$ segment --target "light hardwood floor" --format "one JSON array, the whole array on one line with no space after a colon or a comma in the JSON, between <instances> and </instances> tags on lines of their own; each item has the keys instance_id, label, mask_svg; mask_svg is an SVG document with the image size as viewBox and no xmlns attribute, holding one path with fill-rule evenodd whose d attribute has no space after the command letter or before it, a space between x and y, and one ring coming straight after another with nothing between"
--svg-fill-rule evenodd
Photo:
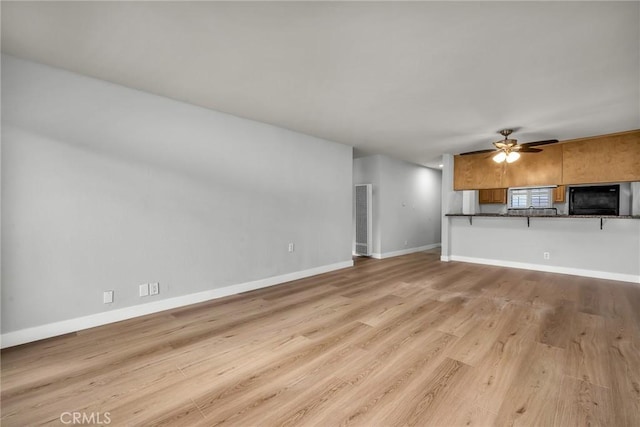
<instances>
[{"instance_id":1,"label":"light hardwood floor","mask_svg":"<svg viewBox=\"0 0 640 427\"><path fill-rule=\"evenodd\" d=\"M442 263L436 250L383 260L357 259L355 267L264 289L13 348L2 351L2 426L59 424L63 412L108 413L112 425L262 425L371 426L422 425L640 426L640 286L627 283L453 262Z\"/></svg>"}]
</instances>

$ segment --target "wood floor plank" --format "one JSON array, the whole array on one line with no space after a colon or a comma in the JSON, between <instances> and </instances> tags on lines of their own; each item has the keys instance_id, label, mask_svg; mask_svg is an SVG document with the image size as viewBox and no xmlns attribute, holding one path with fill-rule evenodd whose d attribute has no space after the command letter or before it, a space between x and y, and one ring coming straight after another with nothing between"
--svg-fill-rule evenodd
<instances>
[{"instance_id":1,"label":"wood floor plank","mask_svg":"<svg viewBox=\"0 0 640 427\"><path fill-rule=\"evenodd\" d=\"M566 350L565 373L570 376L599 386L610 388L612 384L610 380L610 353L608 347L602 344L608 342L605 320L602 316L580 312L575 315L575 319L571 326L572 330L570 342Z\"/></svg>"},{"instance_id":2,"label":"wood floor plank","mask_svg":"<svg viewBox=\"0 0 640 427\"><path fill-rule=\"evenodd\" d=\"M326 404L317 402L312 405L313 410L308 405L312 393L326 392L332 396L360 382L372 372L380 368L382 364L364 350L344 344L335 348L306 363L289 370L270 381L267 381L245 394L240 401L231 401L227 406L217 406L215 411L208 415L209 422L216 425L262 425L268 419L273 419L275 423L287 423L291 420L297 420L303 417L309 419L311 413ZM333 373L327 377L327 372Z\"/></svg>"},{"instance_id":3,"label":"wood floor plank","mask_svg":"<svg viewBox=\"0 0 640 427\"><path fill-rule=\"evenodd\" d=\"M463 399L454 400L449 398L450 402L447 408L443 408L425 420L423 425L432 426L463 427L475 426L480 427L492 426L497 415L479 406L470 405Z\"/></svg>"},{"instance_id":4,"label":"wood floor plank","mask_svg":"<svg viewBox=\"0 0 640 427\"><path fill-rule=\"evenodd\" d=\"M543 319L540 328L538 339L540 343L551 345L560 348L565 348L568 346L572 329L572 324L575 318L577 311L575 302L563 299L561 299L556 302L551 309L546 311L543 315Z\"/></svg>"},{"instance_id":5,"label":"wood floor plank","mask_svg":"<svg viewBox=\"0 0 640 427\"><path fill-rule=\"evenodd\" d=\"M613 413L613 405L611 391L612 390L594 385L589 382L566 376L563 379L556 412L554 425L567 426L607 426L614 425L614 420L610 417Z\"/></svg>"},{"instance_id":6,"label":"wood floor plank","mask_svg":"<svg viewBox=\"0 0 640 427\"><path fill-rule=\"evenodd\" d=\"M518 377L512 384L507 393L507 397L503 402L499 410L495 425L519 425L526 426L535 425L548 426L553 425L557 406L560 386L563 377L562 370L562 363L564 359L564 350L547 344L535 343L535 347L521 359L520 373Z\"/></svg>"},{"instance_id":7,"label":"wood floor plank","mask_svg":"<svg viewBox=\"0 0 640 427\"><path fill-rule=\"evenodd\" d=\"M289 426L308 424L312 423L314 418L325 409L329 401L346 388L350 387L349 384L340 379L325 376L322 381L316 383L311 387L300 390L296 398L291 400L284 405L278 408L278 410L264 416L259 417L259 422L270 425Z\"/></svg>"},{"instance_id":8,"label":"wood floor plank","mask_svg":"<svg viewBox=\"0 0 640 427\"><path fill-rule=\"evenodd\" d=\"M444 350L456 340L454 336L434 331L418 350L412 350L401 354L395 353L385 361L384 369L379 369L357 385L340 400L333 403L325 412L317 425L339 425L343 426L352 425L384 425L382 421L385 415L391 412L408 394L407 390L409 386L423 376L428 374L445 360Z\"/></svg>"},{"instance_id":9,"label":"wood floor plank","mask_svg":"<svg viewBox=\"0 0 640 427\"><path fill-rule=\"evenodd\" d=\"M404 310L394 316L390 316L386 319L381 320L377 327L373 327L355 340L356 345L366 350L373 351L384 349L388 349L395 346L390 341L404 341L405 338L414 334L414 328L424 324L424 318L430 316L432 312L443 305L441 302L429 300L423 300L418 303L420 304L407 302L407 304L399 307Z\"/></svg>"},{"instance_id":10,"label":"wood floor plank","mask_svg":"<svg viewBox=\"0 0 640 427\"><path fill-rule=\"evenodd\" d=\"M527 355L535 350L536 344L535 338L537 331L531 320L536 318L535 312L530 309L519 313L518 317L496 336L489 351L482 356L477 362L474 370L467 383L469 394L465 401L493 413L497 414L504 401L509 398L510 389L521 377L523 368L522 361L527 359Z\"/></svg>"},{"instance_id":11,"label":"wood floor plank","mask_svg":"<svg viewBox=\"0 0 640 427\"><path fill-rule=\"evenodd\" d=\"M227 402L235 400L245 392L262 384L269 383L287 371L306 365L322 354L339 346L344 345L344 341L363 332L369 326L359 323L352 323L335 329L333 333L322 338L309 343L298 349L284 354L280 357L268 359L268 363L258 363L254 368L250 367L228 381L215 385L211 391L202 394L195 398L196 403L206 416L218 410ZM203 380L202 374L198 374L197 382Z\"/></svg>"},{"instance_id":12,"label":"wood floor plank","mask_svg":"<svg viewBox=\"0 0 640 427\"><path fill-rule=\"evenodd\" d=\"M442 263L437 250L380 260L355 258L355 267L7 349L1 352L1 421L2 426L59 425L62 411L110 414L112 425L351 426L582 425L638 426L640 410L640 286L620 282L456 262Z\"/></svg>"},{"instance_id":13,"label":"wood floor plank","mask_svg":"<svg viewBox=\"0 0 640 427\"><path fill-rule=\"evenodd\" d=\"M610 337L609 353L611 358L610 369L611 390L613 403L613 415L608 418L616 421L611 425L630 426L637 426L640 412L640 336L632 336L628 338L618 339L615 337Z\"/></svg>"},{"instance_id":14,"label":"wood floor plank","mask_svg":"<svg viewBox=\"0 0 640 427\"><path fill-rule=\"evenodd\" d=\"M500 335L501 335L516 322L520 315L521 308L512 304L508 304L501 309L496 311L496 315L486 318L479 327L471 329L466 335L447 351L448 356L463 363L474 366L478 365L481 361L494 345Z\"/></svg>"},{"instance_id":15,"label":"wood floor plank","mask_svg":"<svg viewBox=\"0 0 640 427\"><path fill-rule=\"evenodd\" d=\"M436 418L441 414L449 412L448 402L454 399L457 391L464 386L465 374L469 372L472 368L468 365L453 359L445 358L428 377L419 382L414 382L408 390L407 396L402 405L398 405L382 418L382 423L388 425L395 424L412 426L417 425L423 425L431 419Z\"/></svg>"},{"instance_id":16,"label":"wood floor plank","mask_svg":"<svg viewBox=\"0 0 640 427\"><path fill-rule=\"evenodd\" d=\"M445 320L437 329L442 332L451 334L460 337L464 336L472 330L481 327L484 322L498 307L492 299L481 297L477 297L467 302L465 307Z\"/></svg>"}]
</instances>

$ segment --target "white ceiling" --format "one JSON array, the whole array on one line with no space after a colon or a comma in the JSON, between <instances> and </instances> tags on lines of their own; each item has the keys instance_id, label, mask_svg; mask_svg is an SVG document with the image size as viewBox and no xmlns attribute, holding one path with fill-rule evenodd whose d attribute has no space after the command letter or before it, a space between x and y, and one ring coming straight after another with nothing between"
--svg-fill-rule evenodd
<instances>
[{"instance_id":1,"label":"white ceiling","mask_svg":"<svg viewBox=\"0 0 640 427\"><path fill-rule=\"evenodd\" d=\"M351 145L360 153L381 153L429 166L437 166L441 154L490 148L490 142L500 138L495 132L508 126L520 129L514 136L521 142L551 138L564 139L640 128L640 2L629 2L227 2L2 2L2 52L160 95Z\"/></svg>"}]
</instances>

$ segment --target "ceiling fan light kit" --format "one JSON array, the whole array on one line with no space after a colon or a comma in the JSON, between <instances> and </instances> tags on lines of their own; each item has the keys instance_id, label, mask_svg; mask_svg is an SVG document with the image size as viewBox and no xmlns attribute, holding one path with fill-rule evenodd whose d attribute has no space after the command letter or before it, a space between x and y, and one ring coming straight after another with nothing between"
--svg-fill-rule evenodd
<instances>
[{"instance_id":1,"label":"ceiling fan light kit","mask_svg":"<svg viewBox=\"0 0 640 427\"><path fill-rule=\"evenodd\" d=\"M501 151L493 157L493 160L498 163L501 163L505 161L508 163L512 163L519 159L520 158L520 154L518 152L514 151L509 152L508 155L505 151Z\"/></svg>"},{"instance_id":2,"label":"ceiling fan light kit","mask_svg":"<svg viewBox=\"0 0 640 427\"><path fill-rule=\"evenodd\" d=\"M507 154L503 151L499 151L494 157L493 155L493 160L497 163L501 163L505 161L507 157Z\"/></svg>"},{"instance_id":3,"label":"ceiling fan light kit","mask_svg":"<svg viewBox=\"0 0 640 427\"><path fill-rule=\"evenodd\" d=\"M507 155L506 159L507 163L511 163L519 159L520 158L520 154L517 152L511 152Z\"/></svg>"}]
</instances>

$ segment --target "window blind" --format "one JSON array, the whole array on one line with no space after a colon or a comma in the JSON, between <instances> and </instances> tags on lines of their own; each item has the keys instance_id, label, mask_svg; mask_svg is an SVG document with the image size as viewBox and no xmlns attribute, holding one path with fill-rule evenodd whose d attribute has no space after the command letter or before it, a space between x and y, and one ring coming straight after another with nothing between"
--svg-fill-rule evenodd
<instances>
[{"instance_id":1,"label":"window blind","mask_svg":"<svg viewBox=\"0 0 640 427\"><path fill-rule=\"evenodd\" d=\"M509 189L509 208L521 209L532 208L549 208L553 206L552 192L552 188L547 187L543 188L513 189Z\"/></svg>"}]
</instances>

